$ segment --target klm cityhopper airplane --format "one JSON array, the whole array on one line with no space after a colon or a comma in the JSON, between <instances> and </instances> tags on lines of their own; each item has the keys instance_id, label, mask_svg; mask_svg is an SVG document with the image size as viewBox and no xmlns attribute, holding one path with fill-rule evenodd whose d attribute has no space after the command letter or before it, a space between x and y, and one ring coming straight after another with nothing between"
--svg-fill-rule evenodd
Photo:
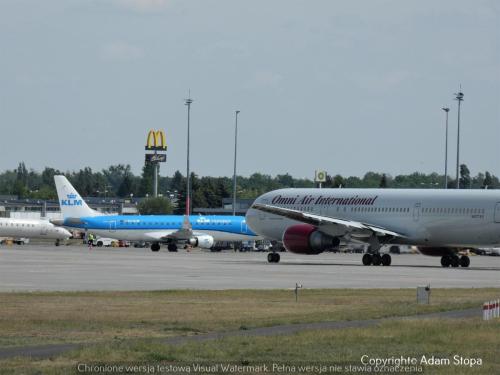
<instances>
[{"instance_id":1,"label":"klm cityhopper airplane","mask_svg":"<svg viewBox=\"0 0 500 375\"><path fill-rule=\"evenodd\" d=\"M261 239L248 228L244 217L238 216L194 216L190 217L177 215L105 215L90 208L71 184L65 176L60 175L54 177L59 200L64 219L54 223L65 227L82 229L100 235L124 240L152 242L151 251L159 251L161 243L167 243L169 251L177 251L177 244L182 243L209 249L218 241L237 241L256 240Z\"/></svg>"}]
</instances>

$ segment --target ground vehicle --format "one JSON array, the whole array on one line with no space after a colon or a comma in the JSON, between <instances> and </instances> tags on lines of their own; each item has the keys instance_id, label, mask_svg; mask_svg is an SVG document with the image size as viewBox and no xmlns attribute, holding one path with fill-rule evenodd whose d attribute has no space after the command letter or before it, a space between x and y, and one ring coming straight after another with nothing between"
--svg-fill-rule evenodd
<instances>
[{"instance_id":1,"label":"ground vehicle","mask_svg":"<svg viewBox=\"0 0 500 375\"><path fill-rule=\"evenodd\" d=\"M112 246L114 245L112 244L117 242L117 240L111 238L107 238L99 237L101 238L94 239L93 244L94 246L101 247L108 247Z\"/></svg>"}]
</instances>

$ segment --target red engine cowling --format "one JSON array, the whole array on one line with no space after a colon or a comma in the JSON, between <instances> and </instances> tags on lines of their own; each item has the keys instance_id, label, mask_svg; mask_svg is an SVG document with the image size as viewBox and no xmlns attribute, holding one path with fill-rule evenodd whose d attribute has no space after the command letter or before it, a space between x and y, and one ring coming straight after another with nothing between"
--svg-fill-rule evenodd
<instances>
[{"instance_id":1,"label":"red engine cowling","mask_svg":"<svg viewBox=\"0 0 500 375\"><path fill-rule=\"evenodd\" d=\"M283 236L283 244L287 251L303 254L318 254L328 249L337 247L340 243L340 239L319 232L315 226L307 224L299 224L287 228Z\"/></svg>"},{"instance_id":2,"label":"red engine cowling","mask_svg":"<svg viewBox=\"0 0 500 375\"><path fill-rule=\"evenodd\" d=\"M448 247L418 247L419 252L423 254L423 255L432 256L442 256L454 254L456 253L456 249Z\"/></svg>"}]
</instances>

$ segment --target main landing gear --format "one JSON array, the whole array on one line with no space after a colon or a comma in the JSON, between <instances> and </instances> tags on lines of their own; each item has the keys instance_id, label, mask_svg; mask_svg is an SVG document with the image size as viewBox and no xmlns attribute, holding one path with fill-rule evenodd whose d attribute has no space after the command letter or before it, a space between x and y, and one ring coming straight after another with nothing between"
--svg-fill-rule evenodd
<instances>
[{"instance_id":1,"label":"main landing gear","mask_svg":"<svg viewBox=\"0 0 500 375\"><path fill-rule=\"evenodd\" d=\"M391 264L392 259L389 254L385 254L381 255L378 253L373 254L367 253L363 255L362 262L364 266L372 265L379 266L377 265L390 266Z\"/></svg>"},{"instance_id":2,"label":"main landing gear","mask_svg":"<svg viewBox=\"0 0 500 375\"><path fill-rule=\"evenodd\" d=\"M177 243L169 243L167 246L168 251L171 252L177 252L178 248L176 244ZM156 242L151 244L151 250L154 252L158 252L160 249L160 243Z\"/></svg>"},{"instance_id":3,"label":"main landing gear","mask_svg":"<svg viewBox=\"0 0 500 375\"><path fill-rule=\"evenodd\" d=\"M280 259L280 254L278 253L269 253L267 257L269 263L279 263Z\"/></svg>"},{"instance_id":4,"label":"main landing gear","mask_svg":"<svg viewBox=\"0 0 500 375\"><path fill-rule=\"evenodd\" d=\"M369 240L369 244L368 252L363 255L362 262L365 266L371 265L378 266L378 265L389 266L391 265L392 259L389 254L385 254L381 255L379 251L381 247L381 244L377 236L372 235Z\"/></svg>"},{"instance_id":5,"label":"main landing gear","mask_svg":"<svg viewBox=\"0 0 500 375\"><path fill-rule=\"evenodd\" d=\"M464 255L460 257L458 255L452 254L454 255L446 255L441 258L441 265L446 268L451 266L455 268L460 266L465 268L470 266L470 260L468 256Z\"/></svg>"}]
</instances>

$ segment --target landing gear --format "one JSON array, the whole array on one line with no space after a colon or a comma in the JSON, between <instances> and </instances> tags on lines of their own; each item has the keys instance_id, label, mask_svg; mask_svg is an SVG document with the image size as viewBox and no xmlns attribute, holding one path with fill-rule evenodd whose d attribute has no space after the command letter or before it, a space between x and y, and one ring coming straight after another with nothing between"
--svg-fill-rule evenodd
<instances>
[{"instance_id":1,"label":"landing gear","mask_svg":"<svg viewBox=\"0 0 500 375\"><path fill-rule=\"evenodd\" d=\"M269 253L267 257L269 263L279 263L280 259L280 254L278 253Z\"/></svg>"},{"instance_id":2,"label":"landing gear","mask_svg":"<svg viewBox=\"0 0 500 375\"><path fill-rule=\"evenodd\" d=\"M60 240L58 239L56 239L55 244L55 246L60 246Z\"/></svg>"},{"instance_id":3,"label":"landing gear","mask_svg":"<svg viewBox=\"0 0 500 375\"><path fill-rule=\"evenodd\" d=\"M392 259L390 255L388 254L384 254L383 256L382 254L381 261L383 266L390 266L392 261Z\"/></svg>"},{"instance_id":4,"label":"landing gear","mask_svg":"<svg viewBox=\"0 0 500 375\"><path fill-rule=\"evenodd\" d=\"M372 264L373 259L372 255L367 253L363 255L362 260L363 265L367 266Z\"/></svg>"},{"instance_id":5,"label":"landing gear","mask_svg":"<svg viewBox=\"0 0 500 375\"><path fill-rule=\"evenodd\" d=\"M465 268L470 266L470 261L469 257L464 255L459 258L457 255L453 254L454 255L446 255L441 258L441 265L446 268L450 266L456 268L460 266Z\"/></svg>"},{"instance_id":6,"label":"landing gear","mask_svg":"<svg viewBox=\"0 0 500 375\"><path fill-rule=\"evenodd\" d=\"M389 266L391 265L392 259L390 255L388 254L381 255L377 253L373 254L372 254L367 253L363 255L362 260L363 265L368 266L368 265L372 265L379 266L377 265Z\"/></svg>"},{"instance_id":7,"label":"landing gear","mask_svg":"<svg viewBox=\"0 0 500 375\"><path fill-rule=\"evenodd\" d=\"M378 254L373 254L372 259L372 264L375 266L377 266L381 264L382 260L381 256Z\"/></svg>"},{"instance_id":8,"label":"landing gear","mask_svg":"<svg viewBox=\"0 0 500 375\"><path fill-rule=\"evenodd\" d=\"M160 249L160 244L158 243L152 243L151 246L151 250L155 252L158 252Z\"/></svg>"},{"instance_id":9,"label":"landing gear","mask_svg":"<svg viewBox=\"0 0 500 375\"><path fill-rule=\"evenodd\" d=\"M450 266L451 262L451 257L447 255L446 255L441 258L441 263L442 267L444 267L446 268Z\"/></svg>"},{"instance_id":10,"label":"landing gear","mask_svg":"<svg viewBox=\"0 0 500 375\"><path fill-rule=\"evenodd\" d=\"M167 248L169 252L177 252L177 245L175 243L171 243L169 244L168 244Z\"/></svg>"},{"instance_id":11,"label":"landing gear","mask_svg":"<svg viewBox=\"0 0 500 375\"><path fill-rule=\"evenodd\" d=\"M465 268L469 267L470 263L470 261L469 257L464 255L460 257L460 266Z\"/></svg>"}]
</instances>

